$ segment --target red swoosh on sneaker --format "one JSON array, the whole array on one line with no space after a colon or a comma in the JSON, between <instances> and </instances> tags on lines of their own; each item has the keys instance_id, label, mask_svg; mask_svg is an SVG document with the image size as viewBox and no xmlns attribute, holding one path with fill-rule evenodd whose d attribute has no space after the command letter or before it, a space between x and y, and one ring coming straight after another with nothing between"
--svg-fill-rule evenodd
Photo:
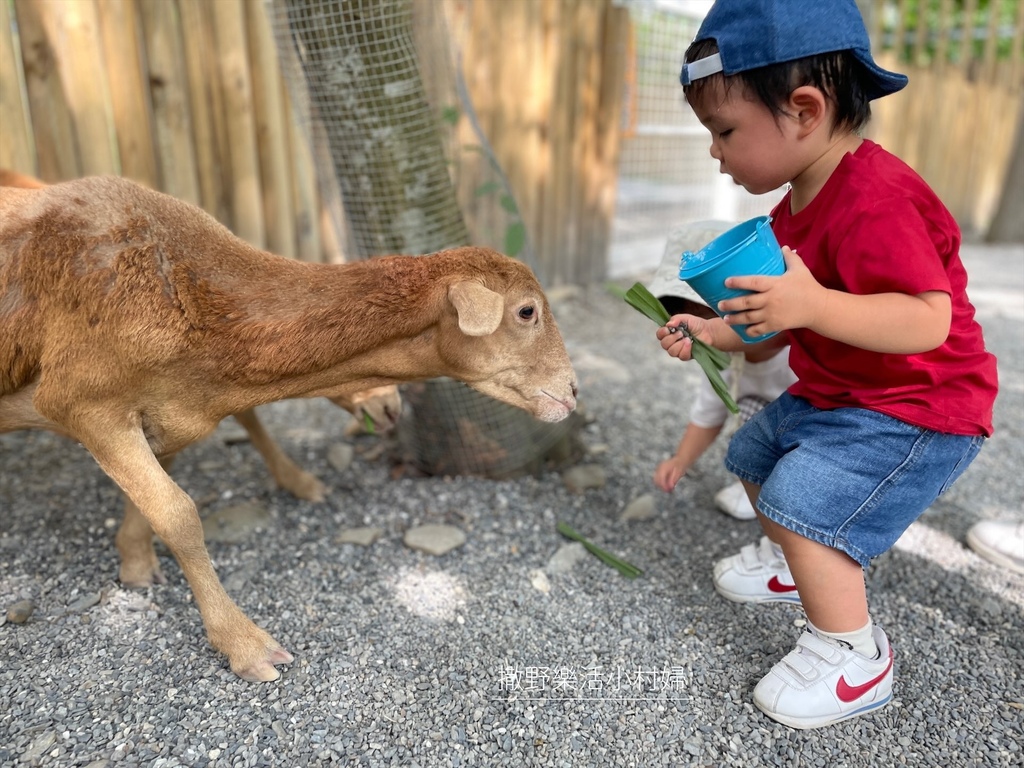
<instances>
[{"instance_id":1,"label":"red swoosh on sneaker","mask_svg":"<svg viewBox=\"0 0 1024 768\"><path fill-rule=\"evenodd\" d=\"M836 686L836 694L839 699L845 703L851 702L859 698L872 688L881 682L889 672L893 663L893 656L890 649L888 663L884 671L879 675L871 680L859 685L852 686L847 683L845 676L841 676Z\"/></svg>"},{"instance_id":2,"label":"red swoosh on sneaker","mask_svg":"<svg viewBox=\"0 0 1024 768\"><path fill-rule=\"evenodd\" d=\"M773 576L769 581L767 585L769 591L777 593L789 593L797 590L796 585L787 585L780 582L777 576Z\"/></svg>"}]
</instances>

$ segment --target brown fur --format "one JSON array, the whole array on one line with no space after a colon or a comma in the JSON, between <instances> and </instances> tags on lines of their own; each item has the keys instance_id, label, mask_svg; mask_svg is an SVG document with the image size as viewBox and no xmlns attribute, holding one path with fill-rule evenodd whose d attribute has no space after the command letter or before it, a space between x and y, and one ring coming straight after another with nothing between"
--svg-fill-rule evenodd
<instances>
[{"instance_id":1,"label":"brown fur","mask_svg":"<svg viewBox=\"0 0 1024 768\"><path fill-rule=\"evenodd\" d=\"M233 415L247 432L251 442L263 458L277 485L301 499L318 502L325 499L328 489L318 478L302 469L277 445L263 427L254 408ZM400 394L396 385L388 385L330 399L356 417L345 433L353 435L363 431L364 416L369 416L377 430L385 432L394 426L402 407ZM36 178L5 169L0 169L0 186L38 189L48 185ZM122 572L122 580L141 586L148 585L155 578L162 578L158 571L149 577L144 573L140 575L136 567L136 573ZM153 559L149 554L147 546L146 551L127 553L124 559L130 562L149 562ZM126 498L126 515L138 515L138 509Z\"/></svg>"},{"instance_id":2,"label":"brown fur","mask_svg":"<svg viewBox=\"0 0 1024 768\"><path fill-rule=\"evenodd\" d=\"M228 656L233 671L250 680L277 678L275 665L292 659L268 634L254 625L224 592L205 549L195 504L164 471L175 453L210 432L221 419L279 399L310 396L350 397L356 392L415 379L448 376L551 422L566 417L575 405L576 388L571 363L541 288L525 265L485 249L461 248L424 257L386 257L339 266L290 261L247 245L198 208L116 177L93 177L36 189L0 187L0 430L47 428L82 442L140 512L127 516L117 537L123 576L149 582L159 572L150 542L155 531L177 558L196 598L211 644Z\"/></svg>"}]
</instances>

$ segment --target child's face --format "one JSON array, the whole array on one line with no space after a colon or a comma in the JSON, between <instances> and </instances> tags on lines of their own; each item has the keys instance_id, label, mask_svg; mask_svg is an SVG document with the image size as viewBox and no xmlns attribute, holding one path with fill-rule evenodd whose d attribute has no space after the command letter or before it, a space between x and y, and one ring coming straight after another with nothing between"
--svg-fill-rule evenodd
<instances>
[{"instance_id":1,"label":"child's face","mask_svg":"<svg viewBox=\"0 0 1024 768\"><path fill-rule=\"evenodd\" d=\"M734 181L753 194L763 194L776 189L793 179L798 171L793 165L794 157L795 121L784 115L778 118L760 101L746 92L743 84L733 83L729 88L720 77L703 89L699 102L692 105L698 119L710 131L712 138L710 153L720 163L720 172L730 175Z\"/></svg>"}]
</instances>

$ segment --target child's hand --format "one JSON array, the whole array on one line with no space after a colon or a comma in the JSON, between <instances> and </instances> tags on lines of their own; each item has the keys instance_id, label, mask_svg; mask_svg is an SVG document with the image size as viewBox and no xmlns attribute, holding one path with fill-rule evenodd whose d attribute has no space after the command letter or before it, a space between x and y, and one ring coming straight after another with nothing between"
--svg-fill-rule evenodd
<instances>
[{"instance_id":1,"label":"child's hand","mask_svg":"<svg viewBox=\"0 0 1024 768\"><path fill-rule=\"evenodd\" d=\"M696 337L705 343L712 344L712 335L708 321L695 315L674 315L666 325L658 328L657 336L662 346L669 354L682 360L690 360L692 343L687 334L678 329L681 324L685 323L690 332Z\"/></svg>"},{"instance_id":2,"label":"child's hand","mask_svg":"<svg viewBox=\"0 0 1024 768\"><path fill-rule=\"evenodd\" d=\"M685 464L674 456L659 463L656 468L653 477L655 486L666 493L672 492L674 488L685 473Z\"/></svg>"},{"instance_id":3,"label":"child's hand","mask_svg":"<svg viewBox=\"0 0 1024 768\"><path fill-rule=\"evenodd\" d=\"M746 276L729 278L725 282L727 287L757 292L721 302L718 308L723 312L729 312L724 322L729 325L747 325L747 335L754 336L796 328L803 328L813 326L827 302L827 291L813 276L797 253L785 245L782 249L786 265L786 273L780 276Z\"/></svg>"}]
</instances>

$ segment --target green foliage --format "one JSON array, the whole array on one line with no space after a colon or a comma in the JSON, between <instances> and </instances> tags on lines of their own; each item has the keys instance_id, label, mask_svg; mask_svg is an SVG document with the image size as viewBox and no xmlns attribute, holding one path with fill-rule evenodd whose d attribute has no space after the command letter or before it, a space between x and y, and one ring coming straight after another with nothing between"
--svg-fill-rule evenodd
<instances>
[{"instance_id":1,"label":"green foliage","mask_svg":"<svg viewBox=\"0 0 1024 768\"><path fill-rule=\"evenodd\" d=\"M479 185L473 192L475 199L497 195L497 201L502 210L509 214L510 219L503 234L503 252L510 257L518 257L526 246L527 236L526 228L515 200L510 193L505 182L492 180ZM467 144L460 147L461 151L481 154L497 174L504 178L492 155L479 145ZM442 108L441 121L452 129L456 126L462 114L458 107L453 105Z\"/></svg>"},{"instance_id":2,"label":"green foliage","mask_svg":"<svg viewBox=\"0 0 1024 768\"><path fill-rule=\"evenodd\" d=\"M721 373L730 363L729 354L710 346L693 336L684 323L673 330L685 334L692 342L692 357L701 367L718 396L732 413L738 413L739 409ZM638 282L625 292L616 291L628 304L659 325L666 325L671 318L668 312L657 298L642 284Z\"/></svg>"},{"instance_id":3,"label":"green foliage","mask_svg":"<svg viewBox=\"0 0 1024 768\"><path fill-rule=\"evenodd\" d=\"M894 0L886 0L872 8L873 12L880 15L881 39L874 43L884 50L897 49L902 60L909 61L913 59L920 28L925 27L924 47L921 53L925 61L914 62L921 64L931 62L936 55L939 36L944 33L948 36L947 59L949 63L961 63L966 60L982 58L993 22L997 37L995 50L997 59L1008 59L1012 54L1013 33L1022 0L980 0L975 4L971 16L967 17L967 3L963 0L953 0L948 14L943 15L941 0L905 0L901 3ZM901 7L903 12L902 39L898 41L893 37L900 26Z\"/></svg>"}]
</instances>

